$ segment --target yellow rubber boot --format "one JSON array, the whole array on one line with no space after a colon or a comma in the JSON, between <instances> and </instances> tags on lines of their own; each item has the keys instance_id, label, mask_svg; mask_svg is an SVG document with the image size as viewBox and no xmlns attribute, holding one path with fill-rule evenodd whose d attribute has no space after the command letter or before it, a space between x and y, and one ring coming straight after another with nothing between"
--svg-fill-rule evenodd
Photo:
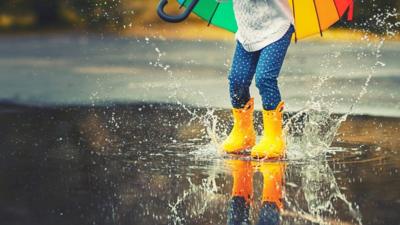
<instances>
[{"instance_id":1,"label":"yellow rubber boot","mask_svg":"<svg viewBox=\"0 0 400 225\"><path fill-rule=\"evenodd\" d=\"M285 166L283 162L277 162L269 163L265 162L260 165L259 171L263 174L263 189L262 202L272 203L276 204L277 208L281 211L283 208L283 201L282 203L284 175Z\"/></svg>"},{"instance_id":2,"label":"yellow rubber boot","mask_svg":"<svg viewBox=\"0 0 400 225\"><path fill-rule=\"evenodd\" d=\"M226 140L222 143L221 147L224 152L228 153L239 153L244 150L252 147L255 145L256 135L254 128L253 121L254 104L254 100L255 99L251 98L242 109L234 109L232 110L234 121L233 128L230 133Z\"/></svg>"},{"instance_id":3,"label":"yellow rubber boot","mask_svg":"<svg viewBox=\"0 0 400 225\"><path fill-rule=\"evenodd\" d=\"M252 158L266 158L270 159L275 158L283 158L285 155L285 142L283 136L282 128L283 120L283 109L284 103L281 101L275 110L263 110L263 116L264 130L263 137L257 145L252 148L251 153Z\"/></svg>"}]
</instances>

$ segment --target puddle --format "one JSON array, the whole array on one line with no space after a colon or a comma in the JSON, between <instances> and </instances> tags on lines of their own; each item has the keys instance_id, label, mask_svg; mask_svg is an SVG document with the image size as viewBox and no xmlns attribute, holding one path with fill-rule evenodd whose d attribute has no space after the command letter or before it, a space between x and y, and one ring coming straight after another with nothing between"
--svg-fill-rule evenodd
<instances>
[{"instance_id":1,"label":"puddle","mask_svg":"<svg viewBox=\"0 0 400 225\"><path fill-rule=\"evenodd\" d=\"M195 111L201 115L207 115L207 109L184 107L177 105L143 104L139 105L118 105L107 107L94 107L36 108L2 104L0 108L0 207L0 217L5 224L120 224L226 224L234 180L232 175L237 170L228 165L236 159L219 153L208 131L223 129L224 121L229 121L229 111L214 110L212 114L220 119L214 126L211 122L205 126L204 122L189 113ZM399 146L400 119L385 117L350 116L340 126L331 146L327 146L324 154L319 154L314 157L304 157L314 150L303 145L289 146L289 159L281 162L263 162L247 160L252 175L253 195L249 218L255 224L260 218L261 201L264 189L262 168L269 168L275 164L283 164L281 224L395 224L399 221L400 197L397 190L400 184L399 172L400 158L398 154Z\"/></svg>"}]
</instances>

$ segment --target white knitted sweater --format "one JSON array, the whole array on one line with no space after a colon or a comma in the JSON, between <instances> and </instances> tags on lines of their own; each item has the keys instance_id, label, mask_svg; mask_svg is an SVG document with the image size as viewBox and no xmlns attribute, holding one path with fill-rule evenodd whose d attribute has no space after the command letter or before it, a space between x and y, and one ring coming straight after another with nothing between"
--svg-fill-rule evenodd
<instances>
[{"instance_id":1,"label":"white knitted sweater","mask_svg":"<svg viewBox=\"0 0 400 225\"><path fill-rule=\"evenodd\" d=\"M236 21L237 21L238 29L235 36L238 41L242 44L245 49L250 52L257 51L278 40L286 33L293 21L292 11L287 0L233 0L233 4Z\"/></svg>"}]
</instances>

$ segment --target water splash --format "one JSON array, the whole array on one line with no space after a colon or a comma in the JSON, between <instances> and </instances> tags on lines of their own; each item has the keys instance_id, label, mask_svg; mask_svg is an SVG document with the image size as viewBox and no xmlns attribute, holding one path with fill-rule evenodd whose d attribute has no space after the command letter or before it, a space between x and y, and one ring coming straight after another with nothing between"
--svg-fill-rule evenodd
<instances>
[{"instance_id":1,"label":"water splash","mask_svg":"<svg viewBox=\"0 0 400 225\"><path fill-rule=\"evenodd\" d=\"M158 46L154 45L157 54L157 58L155 62L150 62L150 65L160 68L167 73L170 80L168 88L169 88L171 94L167 97L170 99L184 110L191 115L191 119L188 125L194 121L198 121L203 124L206 129L204 133L204 138L209 138L214 146L218 146L220 141L217 132L218 117L215 113L216 109L210 106L207 102L208 102L207 98L203 92L199 91L195 91L188 89L181 83L185 83L184 78L175 76L173 69L170 65L162 63L163 57L166 56L166 52L162 52ZM201 97L206 104L206 112L200 111L194 108L189 107L182 100L178 98L179 94L177 93L185 93L189 95L196 95ZM188 62L193 64L193 60Z\"/></svg>"},{"instance_id":2,"label":"water splash","mask_svg":"<svg viewBox=\"0 0 400 225\"><path fill-rule=\"evenodd\" d=\"M359 51L357 54L357 62L366 75L365 80L358 94L353 99L348 111L342 115L334 115L334 105L338 103L333 101L334 97L328 94L320 96L314 93L321 93L321 89L325 87L334 76L329 74L329 71L322 74L318 82L314 86L311 92L311 97L304 108L290 118L286 124L285 129L288 134L287 140L290 147L288 151L288 155L289 159L321 157L321 159L309 162L301 168L301 185L304 198L307 203L306 210L302 209L297 204L298 199L291 199L288 195L286 200L292 206L294 211L305 215L309 212L313 217L311 218L319 218L315 222L321 224L325 224L326 218L336 218L339 212L337 206L339 201L347 207L349 216L358 224L362 224L362 217L358 207L355 203L351 203L341 191L332 170L324 159L324 155L328 152L341 123L346 120L348 115L353 113L355 107L368 92L368 87L372 78L380 68L385 66L385 63L381 61L381 49L386 38L375 34L366 33L361 41L363 45L359 47ZM386 21L392 17L398 15L393 13L384 13L376 15L373 19L378 23L390 27L391 29L396 28ZM376 61L371 65L364 61L372 56ZM387 30L386 35L393 35L397 32ZM341 53L331 55L334 58L338 58ZM341 68L340 61L336 60L337 67ZM349 79L355 71L349 71ZM371 41L370 35L372 35L376 41ZM331 64L335 60L328 60Z\"/></svg>"},{"instance_id":3,"label":"water splash","mask_svg":"<svg viewBox=\"0 0 400 225\"><path fill-rule=\"evenodd\" d=\"M199 218L203 216L208 212L213 211L214 207L216 212L222 207L221 203L227 200L226 196L224 196L219 193L221 188L217 184L217 172L214 166L214 171L212 168L209 176L200 180L200 182L196 183L189 177L185 178L189 185L188 189L184 191L182 195L178 197L175 201L169 203L170 211L169 219L171 222L171 224L178 225L187 223L186 218Z\"/></svg>"},{"instance_id":4,"label":"water splash","mask_svg":"<svg viewBox=\"0 0 400 225\"><path fill-rule=\"evenodd\" d=\"M287 136L288 148L288 155L289 159L308 158L318 157L324 155L330 147L340 126L341 123L347 119L348 115L352 114L362 98L368 93L368 87L373 77L385 64L381 59L382 55L381 51L386 39L394 36L398 33L399 23L394 23L387 22L394 17L398 17L396 10L387 11L379 13L369 20L385 28L384 36L366 32L360 41L361 45L358 47L355 60L359 66L358 71L346 70L350 85L353 75L362 72L365 76L363 85L361 85L358 93L354 96L347 96L347 99L334 97L341 90L330 90L329 84L335 77L334 68L340 69L344 67L343 62L341 62L340 57L343 53L338 51L334 51L325 55L320 66L321 70L318 82L315 84L310 92L310 98L302 109L290 117L285 125L285 129ZM347 111L340 115L337 114L336 107L346 100L351 102ZM342 88L355 88L348 84L343 84ZM353 46L353 43L349 43L347 47ZM373 57L374 62L368 62Z\"/></svg>"},{"instance_id":5,"label":"water splash","mask_svg":"<svg viewBox=\"0 0 400 225\"><path fill-rule=\"evenodd\" d=\"M358 224L362 224L362 218L358 207L355 203L351 203L344 194L343 194L331 168L325 160L313 160L304 165L294 165L295 168L290 171L297 174L300 180L296 181L301 185L289 186L287 188L287 192L297 192L295 193L285 195L285 202L287 202L288 207L288 211L295 212L299 215L308 215L306 218L301 219L312 220L320 224L336 224L332 221L342 221L346 218L349 218ZM305 204L301 204L299 198L304 200ZM292 174L288 176L294 176Z\"/></svg>"},{"instance_id":6,"label":"water splash","mask_svg":"<svg viewBox=\"0 0 400 225\"><path fill-rule=\"evenodd\" d=\"M331 90L329 86L335 77L332 67L339 69L347 68L340 58L344 52L336 50L325 55L321 61L319 78L310 91L310 98L302 109L288 118L284 128L287 134L288 150L288 161L301 160L303 164L292 170L298 173L299 181L291 181L289 175L287 181L295 187L297 193L288 193L285 198L288 206L285 216L297 217L301 220L319 224L346 224L338 217L342 216L358 224L362 224L362 217L357 205L351 202L341 190L332 170L326 160L326 154L343 149L332 149L331 145L342 122L346 120L348 115L352 114L362 98L367 94L371 80L380 68L386 65L381 59L381 50L386 38L375 34L365 33L356 52L349 52L355 55L355 62L361 66L355 71L345 71L351 85L352 75L361 73L365 74L364 81L356 95L345 98L338 98L334 97L342 90ZM187 217L192 216L200 216L211 209L213 200L218 198L218 189L216 178L218 173L216 169L221 167L215 166L209 171L209 176L203 178L200 184L192 182L188 177L189 188L174 201L170 203L171 213L171 218L174 224L184 224ZM193 117L191 121L200 121L205 127L204 135L211 141L208 145L197 147L192 153L205 159L210 155L215 155L220 138L218 125L219 119L214 108L207 107L205 112L192 109L183 103L177 96L176 91L191 93L193 92L182 87L182 80L177 79L170 68L162 64L160 58L164 56L158 48L154 48L159 57L155 65L161 68L169 74L174 84L172 87L175 91L170 97ZM397 12L380 14L371 19L378 24L384 24L388 27L386 35L391 36L395 35L399 24L391 24L386 22L390 17L397 16ZM337 114L336 107L347 101L351 103L346 112L341 115ZM184 212L180 211L179 207L184 205L190 198L193 205L188 205ZM208 161L213 159L216 166L220 163L220 158L208 157ZM342 88L354 88L348 84L344 84ZM354 43L348 43L348 47L354 48ZM206 100L203 93L195 92ZM368 61L371 57L375 60L372 64Z\"/></svg>"}]
</instances>

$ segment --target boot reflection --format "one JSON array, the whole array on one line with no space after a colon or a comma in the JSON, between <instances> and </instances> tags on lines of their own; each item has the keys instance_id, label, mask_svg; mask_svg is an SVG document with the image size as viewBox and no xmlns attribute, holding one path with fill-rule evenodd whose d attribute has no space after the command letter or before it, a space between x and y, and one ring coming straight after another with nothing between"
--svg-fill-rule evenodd
<instances>
[{"instance_id":1,"label":"boot reflection","mask_svg":"<svg viewBox=\"0 0 400 225\"><path fill-rule=\"evenodd\" d=\"M254 162L239 160L228 160L226 162L232 173L233 180L233 184L231 198L228 205L228 225L242 225L251 224L249 216L250 209L250 205L253 199L253 174L257 169L263 176L262 205L259 214L259 218L258 225L276 225L280 223L280 214L283 208L283 191L285 168L285 163L281 162L261 162L263 161Z\"/></svg>"},{"instance_id":2,"label":"boot reflection","mask_svg":"<svg viewBox=\"0 0 400 225\"><path fill-rule=\"evenodd\" d=\"M283 162L260 162L258 166L259 170L263 176L262 206L260 210L259 216L259 220L258 225L276 225L280 223L280 213L283 208L282 196L283 194L283 178L284 174L285 166Z\"/></svg>"},{"instance_id":3,"label":"boot reflection","mask_svg":"<svg viewBox=\"0 0 400 225\"><path fill-rule=\"evenodd\" d=\"M227 163L229 167L232 172L233 179L232 196L228 204L228 218L227 225L243 225L250 224L249 218L250 204L252 199L253 193L253 177L252 179L253 169L250 161L232 160L228 160Z\"/></svg>"}]
</instances>

